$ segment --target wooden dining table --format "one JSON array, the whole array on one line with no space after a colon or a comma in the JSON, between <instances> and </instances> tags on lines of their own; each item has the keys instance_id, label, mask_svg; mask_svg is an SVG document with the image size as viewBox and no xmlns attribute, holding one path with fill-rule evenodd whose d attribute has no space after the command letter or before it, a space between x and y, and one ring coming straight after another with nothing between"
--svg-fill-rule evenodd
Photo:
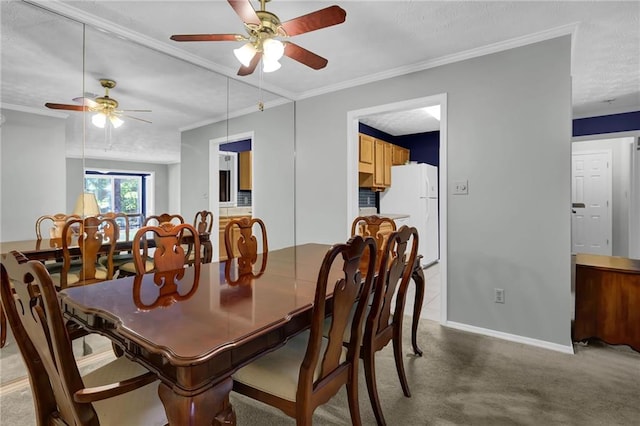
<instances>
[{"instance_id":1,"label":"wooden dining table","mask_svg":"<svg viewBox=\"0 0 640 426\"><path fill-rule=\"evenodd\" d=\"M60 292L61 305L65 317L92 331L104 335L121 347L127 357L141 364L157 375L160 381L158 392L171 425L232 425L237 421L228 396L232 388L232 375L237 369L285 343L288 338L309 327L317 277L323 258L330 246L322 244L305 244L269 252L264 263L260 254L250 272L239 270L237 261L202 264L174 271L133 276L82 287L68 288ZM342 277L338 267L332 274L331 280ZM246 279L238 279L242 273Z\"/></svg>"},{"instance_id":2,"label":"wooden dining table","mask_svg":"<svg viewBox=\"0 0 640 426\"><path fill-rule=\"evenodd\" d=\"M23 253L29 260L38 260L43 261L60 259L63 257L62 238L48 238L46 239L22 240L18 241L0 242L0 253L4 254L14 250ZM211 262L213 253L209 232L204 232L199 234L200 243L203 248L203 262ZM133 241L123 239L116 242L115 252L128 251L132 249ZM80 255L80 246L71 244L69 248L71 256ZM184 242L189 243L193 236L184 236ZM148 239L148 245L153 247L153 239ZM109 246L105 243L105 250Z\"/></svg>"}]
</instances>

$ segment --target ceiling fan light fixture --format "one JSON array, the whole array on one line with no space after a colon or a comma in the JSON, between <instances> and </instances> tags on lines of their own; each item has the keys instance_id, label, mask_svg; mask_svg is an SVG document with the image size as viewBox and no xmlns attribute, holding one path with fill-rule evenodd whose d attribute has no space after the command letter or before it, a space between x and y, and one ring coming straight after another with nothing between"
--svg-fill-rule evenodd
<instances>
[{"instance_id":1,"label":"ceiling fan light fixture","mask_svg":"<svg viewBox=\"0 0 640 426\"><path fill-rule=\"evenodd\" d=\"M118 128L125 122L118 117L113 115L112 115L109 116L110 121L114 128Z\"/></svg>"},{"instance_id":2,"label":"ceiling fan light fixture","mask_svg":"<svg viewBox=\"0 0 640 426\"><path fill-rule=\"evenodd\" d=\"M263 72L267 73L276 71L277 70L281 67L281 64L276 60L271 60L263 56Z\"/></svg>"},{"instance_id":3,"label":"ceiling fan light fixture","mask_svg":"<svg viewBox=\"0 0 640 426\"><path fill-rule=\"evenodd\" d=\"M241 64L247 67L251 62L257 51L254 45L250 41L241 47L234 50L234 54Z\"/></svg>"},{"instance_id":4,"label":"ceiling fan light fixture","mask_svg":"<svg viewBox=\"0 0 640 426\"><path fill-rule=\"evenodd\" d=\"M94 126L101 128L104 128L106 124L106 116L102 113L97 113L92 116L91 120Z\"/></svg>"},{"instance_id":5,"label":"ceiling fan light fixture","mask_svg":"<svg viewBox=\"0 0 640 426\"><path fill-rule=\"evenodd\" d=\"M264 57L271 61L277 61L283 56L284 52L284 44L279 40L270 38L263 41L263 51Z\"/></svg>"}]
</instances>

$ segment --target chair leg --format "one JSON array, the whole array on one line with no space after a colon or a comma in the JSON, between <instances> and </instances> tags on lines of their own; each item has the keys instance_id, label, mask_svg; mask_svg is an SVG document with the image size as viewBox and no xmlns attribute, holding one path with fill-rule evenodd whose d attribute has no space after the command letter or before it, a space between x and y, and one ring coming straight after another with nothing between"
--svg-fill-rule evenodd
<instances>
[{"instance_id":1,"label":"chair leg","mask_svg":"<svg viewBox=\"0 0 640 426\"><path fill-rule=\"evenodd\" d=\"M0 304L0 348L4 347L6 343L7 334L7 330L6 317L3 310L2 304Z\"/></svg>"},{"instance_id":2,"label":"chair leg","mask_svg":"<svg viewBox=\"0 0 640 426\"><path fill-rule=\"evenodd\" d=\"M351 418L351 422L353 426L361 426L362 424L361 417L359 409L358 392L358 372L357 363L351 366L351 378L346 386L347 390L349 409Z\"/></svg>"},{"instance_id":3,"label":"chair leg","mask_svg":"<svg viewBox=\"0 0 640 426\"><path fill-rule=\"evenodd\" d=\"M367 351L363 355L363 364L367 388L372 408L378 425L381 426L385 426L386 422L382 410L377 390L375 367L375 352L371 351Z\"/></svg>"},{"instance_id":4,"label":"chair leg","mask_svg":"<svg viewBox=\"0 0 640 426\"><path fill-rule=\"evenodd\" d=\"M409 387L404 368L402 350L402 322L398 320L395 324L394 331L392 341L394 353L394 357L397 371L403 392L406 397L411 397Z\"/></svg>"},{"instance_id":5,"label":"chair leg","mask_svg":"<svg viewBox=\"0 0 640 426\"><path fill-rule=\"evenodd\" d=\"M418 326L424 297L425 287L425 277L420 264L420 260L418 257L412 273L412 278L416 287L415 294L412 329L412 344L414 352L417 356L422 356L424 351L418 346L417 337Z\"/></svg>"}]
</instances>

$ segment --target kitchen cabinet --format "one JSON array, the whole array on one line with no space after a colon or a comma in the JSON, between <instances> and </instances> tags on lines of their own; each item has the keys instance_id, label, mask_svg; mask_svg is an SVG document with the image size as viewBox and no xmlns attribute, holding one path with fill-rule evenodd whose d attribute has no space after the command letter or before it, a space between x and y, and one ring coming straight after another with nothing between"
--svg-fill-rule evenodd
<instances>
[{"instance_id":1,"label":"kitchen cabinet","mask_svg":"<svg viewBox=\"0 0 640 426\"><path fill-rule=\"evenodd\" d=\"M406 148L396 145L392 145L392 165L403 165L409 163L409 157L410 151Z\"/></svg>"},{"instance_id":2,"label":"kitchen cabinet","mask_svg":"<svg viewBox=\"0 0 640 426\"><path fill-rule=\"evenodd\" d=\"M374 174L374 143L375 139L369 135L359 134L359 172L361 173Z\"/></svg>"},{"instance_id":3,"label":"kitchen cabinet","mask_svg":"<svg viewBox=\"0 0 640 426\"><path fill-rule=\"evenodd\" d=\"M239 189L248 191L252 190L252 151L244 151L239 153Z\"/></svg>"},{"instance_id":4,"label":"kitchen cabinet","mask_svg":"<svg viewBox=\"0 0 640 426\"><path fill-rule=\"evenodd\" d=\"M392 145L381 140L375 139L374 150L374 165L373 184L372 189L377 190L383 190L391 185L391 174L392 152Z\"/></svg>"},{"instance_id":5,"label":"kitchen cabinet","mask_svg":"<svg viewBox=\"0 0 640 426\"><path fill-rule=\"evenodd\" d=\"M394 165L406 164L409 159L410 150L367 135L359 134L359 187L370 188L375 191L382 191L391 186L391 166Z\"/></svg>"}]
</instances>

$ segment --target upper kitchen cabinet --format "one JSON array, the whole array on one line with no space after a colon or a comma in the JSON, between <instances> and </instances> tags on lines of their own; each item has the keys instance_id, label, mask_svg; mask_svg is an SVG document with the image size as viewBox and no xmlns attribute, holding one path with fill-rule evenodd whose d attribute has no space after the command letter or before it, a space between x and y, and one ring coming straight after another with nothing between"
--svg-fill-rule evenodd
<instances>
[{"instance_id":1,"label":"upper kitchen cabinet","mask_svg":"<svg viewBox=\"0 0 640 426\"><path fill-rule=\"evenodd\" d=\"M382 191L391 185L391 165L405 164L409 158L409 150L407 149L364 134L359 134L359 145L360 149L359 156L359 187L370 188L375 191Z\"/></svg>"},{"instance_id":2,"label":"upper kitchen cabinet","mask_svg":"<svg viewBox=\"0 0 640 426\"><path fill-rule=\"evenodd\" d=\"M410 152L409 149L396 145L392 145L392 165L403 165L409 163L409 156Z\"/></svg>"},{"instance_id":3,"label":"upper kitchen cabinet","mask_svg":"<svg viewBox=\"0 0 640 426\"><path fill-rule=\"evenodd\" d=\"M374 145L375 139L369 135L359 134L359 172L373 174L374 172Z\"/></svg>"},{"instance_id":4,"label":"upper kitchen cabinet","mask_svg":"<svg viewBox=\"0 0 640 426\"><path fill-rule=\"evenodd\" d=\"M248 191L252 190L252 151L244 151L239 153L239 189Z\"/></svg>"}]
</instances>

